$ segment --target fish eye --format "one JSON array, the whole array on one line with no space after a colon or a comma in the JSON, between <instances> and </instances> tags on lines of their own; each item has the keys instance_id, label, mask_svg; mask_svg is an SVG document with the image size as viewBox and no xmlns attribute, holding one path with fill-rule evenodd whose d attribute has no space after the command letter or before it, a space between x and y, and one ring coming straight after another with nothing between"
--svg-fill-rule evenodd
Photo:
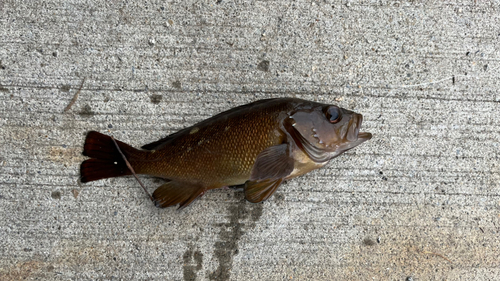
<instances>
[{"instance_id":1,"label":"fish eye","mask_svg":"<svg viewBox=\"0 0 500 281\"><path fill-rule=\"evenodd\" d=\"M335 106L329 106L326 110L325 114L330 123L334 124L339 122L342 118L342 116L339 108Z\"/></svg>"}]
</instances>

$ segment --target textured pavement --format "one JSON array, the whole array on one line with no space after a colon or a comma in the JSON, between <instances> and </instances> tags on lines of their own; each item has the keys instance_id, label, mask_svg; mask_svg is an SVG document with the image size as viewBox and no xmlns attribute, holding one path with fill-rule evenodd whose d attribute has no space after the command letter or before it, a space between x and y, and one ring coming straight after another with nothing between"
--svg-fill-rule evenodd
<instances>
[{"instance_id":1,"label":"textured pavement","mask_svg":"<svg viewBox=\"0 0 500 281\"><path fill-rule=\"evenodd\" d=\"M192 1L5 1L0 1L0 280L409 280L498 280L500 265L500 3L493 1ZM78 184L83 139L88 130L97 130L138 147L235 106L268 97L295 97L336 104L364 114L363 128L375 135L370 141L332 161L328 166L285 183L271 199L261 204L246 203L241 193L225 190L212 191L184 210L155 208L132 177ZM157 178L141 177L151 192L163 182Z\"/></svg>"}]
</instances>

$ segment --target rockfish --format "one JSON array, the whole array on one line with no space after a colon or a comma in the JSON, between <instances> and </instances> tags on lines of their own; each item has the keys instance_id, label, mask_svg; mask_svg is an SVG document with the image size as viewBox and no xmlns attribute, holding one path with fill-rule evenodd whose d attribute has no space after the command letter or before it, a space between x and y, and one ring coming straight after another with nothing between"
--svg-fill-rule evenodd
<instances>
[{"instance_id":1,"label":"rockfish","mask_svg":"<svg viewBox=\"0 0 500 281\"><path fill-rule=\"evenodd\" d=\"M228 110L138 149L119 141L114 142L111 137L94 131L89 132L85 141L83 155L90 157L81 164L81 182L86 182L132 174L117 147L117 145L137 174L145 174L169 180L155 190L152 197L157 208L178 205L185 207L209 190L224 187L242 188L248 201L256 203L268 199L277 189L283 181L296 177L323 166L330 160L370 139L372 134L359 131L363 119L362 115L337 106L292 98L278 98L257 101Z\"/></svg>"}]
</instances>

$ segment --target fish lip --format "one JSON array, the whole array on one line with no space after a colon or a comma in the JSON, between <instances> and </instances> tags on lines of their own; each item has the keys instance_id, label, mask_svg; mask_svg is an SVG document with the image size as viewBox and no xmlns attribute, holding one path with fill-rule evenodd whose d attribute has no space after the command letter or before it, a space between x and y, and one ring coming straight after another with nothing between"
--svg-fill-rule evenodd
<instances>
[{"instance_id":1,"label":"fish lip","mask_svg":"<svg viewBox=\"0 0 500 281\"><path fill-rule=\"evenodd\" d=\"M359 132L363 119L362 115L358 114L355 114L349 123L350 123L346 133L345 139L350 142L356 142L359 137Z\"/></svg>"},{"instance_id":2,"label":"fish lip","mask_svg":"<svg viewBox=\"0 0 500 281\"><path fill-rule=\"evenodd\" d=\"M357 128L356 134L357 132L357 138L363 140L362 142L369 140L372 138L372 134L368 132L359 132L359 130L361 127L363 121L363 117L360 113L357 124Z\"/></svg>"},{"instance_id":3,"label":"fish lip","mask_svg":"<svg viewBox=\"0 0 500 281\"><path fill-rule=\"evenodd\" d=\"M372 134L368 132L361 132L358 134L358 138L362 139L366 141L366 140L370 140L372 138Z\"/></svg>"},{"instance_id":4,"label":"fish lip","mask_svg":"<svg viewBox=\"0 0 500 281\"><path fill-rule=\"evenodd\" d=\"M372 134L368 132L359 132L360 129L363 121L363 116L360 114L356 114L353 118L351 122L351 126L348 129L346 133L345 138L348 142L352 143L356 146L372 138Z\"/></svg>"}]
</instances>

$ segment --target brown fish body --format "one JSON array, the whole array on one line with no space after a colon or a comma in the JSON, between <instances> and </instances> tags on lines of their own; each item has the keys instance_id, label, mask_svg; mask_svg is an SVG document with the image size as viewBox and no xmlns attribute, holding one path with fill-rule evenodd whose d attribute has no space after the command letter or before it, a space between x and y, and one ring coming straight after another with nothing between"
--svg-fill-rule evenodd
<instances>
[{"instance_id":1,"label":"brown fish body","mask_svg":"<svg viewBox=\"0 0 500 281\"><path fill-rule=\"evenodd\" d=\"M154 144L146 147L152 147L152 152L147 154L146 161L138 161L133 163L134 159L129 159L134 167L137 166L136 172L181 181L197 181L209 189L242 184L249 179L254 162L260 152L269 147L283 143L285 135L279 128L280 120L288 117L284 113L292 108L291 103L281 102L279 103L260 103L253 106L240 109L222 116L216 116L188 128L182 130L170 137L165 141L160 140L158 145ZM152 166L149 161L155 161Z\"/></svg>"},{"instance_id":2,"label":"brown fish body","mask_svg":"<svg viewBox=\"0 0 500 281\"><path fill-rule=\"evenodd\" d=\"M156 142L143 146L143 150L137 150L121 142L117 142L137 174L151 175L168 179L167 183L158 188L153 195L157 206L164 207L180 204L185 207L207 190L228 186L244 185L245 195L250 202L260 202L271 196L283 180L298 176L325 165L329 160L371 138L370 133L358 133L362 120L361 115L334 106L297 99L285 98L258 101L229 110L171 135ZM90 132L87 138L83 154L93 158L83 162L81 168L82 182L130 174L110 138L97 132ZM339 114L338 120L328 120L335 116Z\"/></svg>"}]
</instances>

